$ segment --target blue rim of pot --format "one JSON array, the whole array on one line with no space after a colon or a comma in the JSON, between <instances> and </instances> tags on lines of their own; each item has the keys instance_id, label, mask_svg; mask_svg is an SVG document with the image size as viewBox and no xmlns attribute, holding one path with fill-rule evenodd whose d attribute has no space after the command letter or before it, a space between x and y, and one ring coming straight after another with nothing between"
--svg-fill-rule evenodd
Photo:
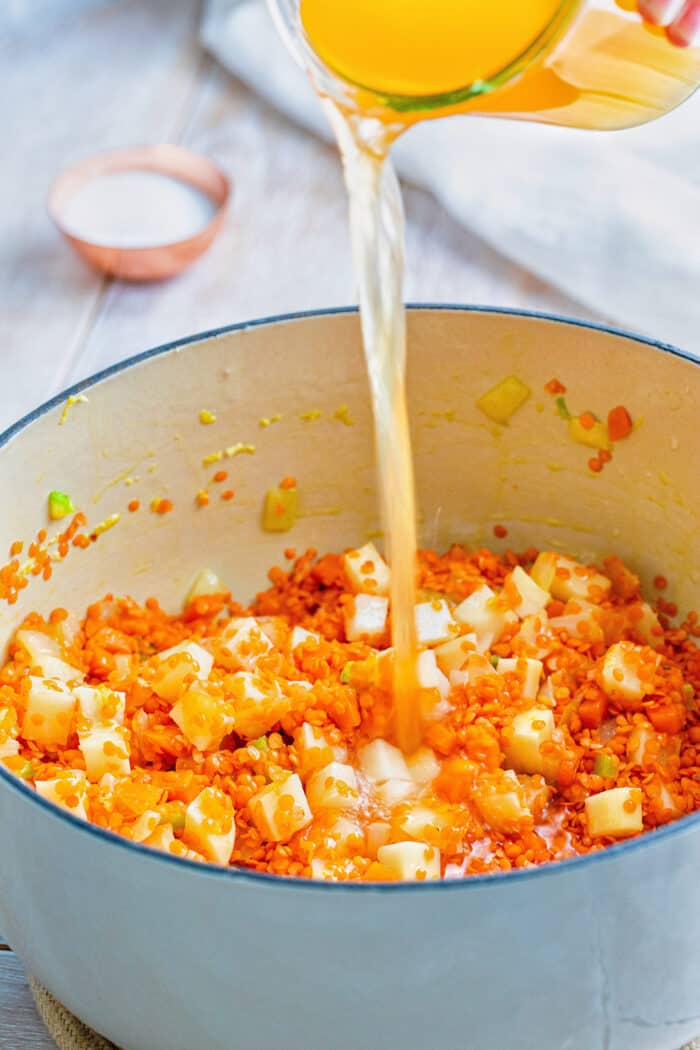
<instances>
[{"instance_id":1,"label":"blue rim of pot","mask_svg":"<svg viewBox=\"0 0 700 1050\"><path fill-rule=\"evenodd\" d=\"M189 869L193 876L222 878L265 886L282 886L313 893L412 893L465 892L481 887L562 876L569 871L586 869L685 836L700 824L700 810L635 838L586 854L529 868L471 876L462 879L395 883L332 882L277 875L192 861L143 846L77 817L51 803L14 775L0 761L0 783L50 813L55 818L113 847L137 853L147 862L173 865ZM71 396L82 393L106 379L150 359L230 333L301 320L358 313L357 307L339 307L277 315L220 327L178 339L132 356L96 373L61 392L33 410L0 434L0 449L33 423ZM428 302L406 304L409 311L439 311L519 317L594 331L628 340L699 365L699 361L692 355L672 345L611 326L543 312L486 306Z\"/></svg>"}]
</instances>

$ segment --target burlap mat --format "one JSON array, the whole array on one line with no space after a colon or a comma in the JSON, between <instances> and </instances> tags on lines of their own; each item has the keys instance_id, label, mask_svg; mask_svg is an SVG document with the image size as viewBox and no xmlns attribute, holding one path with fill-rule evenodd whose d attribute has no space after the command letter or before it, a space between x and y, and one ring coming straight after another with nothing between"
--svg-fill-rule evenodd
<instances>
[{"instance_id":1,"label":"burlap mat","mask_svg":"<svg viewBox=\"0 0 700 1050\"><path fill-rule=\"evenodd\" d=\"M29 977L29 985L41 1018L59 1050L118 1050L115 1045L87 1028L33 979ZM680 1050L700 1050L700 1037L685 1046Z\"/></svg>"}]
</instances>

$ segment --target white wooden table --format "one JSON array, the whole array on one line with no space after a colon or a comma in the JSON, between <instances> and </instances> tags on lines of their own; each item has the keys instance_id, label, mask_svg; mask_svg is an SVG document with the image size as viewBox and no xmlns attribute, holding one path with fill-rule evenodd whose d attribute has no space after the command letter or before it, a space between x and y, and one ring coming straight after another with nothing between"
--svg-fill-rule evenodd
<instances>
[{"instance_id":1,"label":"white wooden table","mask_svg":"<svg viewBox=\"0 0 700 1050\"><path fill-rule=\"evenodd\" d=\"M225 74L198 48L196 32L201 9L195 0L38 0L30 4L12 0L0 5L0 67L2 75L4 149L0 177L0 430L67 384L124 357L184 334L258 316L355 301L345 220L346 207L337 157L329 149L292 127ZM206 257L177 280L150 286L127 286L92 274L71 252L46 218L45 199L51 179L65 166L97 150L132 144L165 141L178 142L213 155L230 173L235 191L227 227ZM582 316L586 312L451 223L430 198L414 190L406 193L409 220L407 298L529 307ZM43 1050L52 1046L34 1010L21 963L5 944L0 931L0 1049ZM30 31L27 9L35 9Z\"/></svg>"}]
</instances>

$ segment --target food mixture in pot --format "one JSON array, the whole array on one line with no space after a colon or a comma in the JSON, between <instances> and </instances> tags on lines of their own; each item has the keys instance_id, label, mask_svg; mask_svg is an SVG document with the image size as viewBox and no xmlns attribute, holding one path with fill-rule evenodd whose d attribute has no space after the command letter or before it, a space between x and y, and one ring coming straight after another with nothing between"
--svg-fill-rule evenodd
<instances>
[{"instance_id":1,"label":"food mixture in pot","mask_svg":"<svg viewBox=\"0 0 700 1050\"><path fill-rule=\"evenodd\" d=\"M286 552L293 567L271 569L269 586L248 609L238 604L209 570L199 576L180 616L167 615L153 598L143 604L107 595L80 617L59 608L47 619L31 613L19 627L0 675L0 755L6 766L50 800L77 816L141 844L193 860L313 879L374 881L450 879L521 868L592 852L700 809L700 660L697 615L691 612L680 628L670 624L677 609L663 599L664 578L654 580L659 595L652 606L642 597L638 578L615 556L593 567L549 551L499 554L455 546L442 556L428 550L420 552L416 622L423 745L408 757L393 745L389 592L390 568L371 543L342 555Z\"/></svg>"}]
</instances>

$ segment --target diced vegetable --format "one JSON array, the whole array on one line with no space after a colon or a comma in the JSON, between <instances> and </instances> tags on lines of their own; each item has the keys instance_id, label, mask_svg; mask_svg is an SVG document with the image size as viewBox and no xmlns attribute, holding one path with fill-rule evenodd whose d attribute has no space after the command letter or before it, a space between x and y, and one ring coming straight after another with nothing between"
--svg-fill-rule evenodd
<instances>
[{"instance_id":1,"label":"diced vegetable","mask_svg":"<svg viewBox=\"0 0 700 1050\"><path fill-rule=\"evenodd\" d=\"M281 779L274 781L250 799L249 808L254 821L261 835L269 841L285 841L312 821L312 816L301 780L297 774L288 774Z\"/></svg>"},{"instance_id":2,"label":"diced vegetable","mask_svg":"<svg viewBox=\"0 0 700 1050\"><path fill-rule=\"evenodd\" d=\"M213 657L208 651L195 642L183 642L158 654L154 661L155 670L152 680L152 689L164 700L175 700L188 684L195 679L207 679L213 666Z\"/></svg>"},{"instance_id":3,"label":"diced vegetable","mask_svg":"<svg viewBox=\"0 0 700 1050\"><path fill-rule=\"evenodd\" d=\"M610 789L589 797L584 801L589 834L592 838L604 837L622 838L639 833L643 830L642 795L640 788L628 787Z\"/></svg>"},{"instance_id":4,"label":"diced vegetable","mask_svg":"<svg viewBox=\"0 0 700 1050\"><path fill-rule=\"evenodd\" d=\"M80 750L83 756L88 777L91 781L96 782L107 772L117 776L127 776L131 770L129 738L127 731L116 723L108 724L96 725L78 733Z\"/></svg>"},{"instance_id":5,"label":"diced vegetable","mask_svg":"<svg viewBox=\"0 0 700 1050\"><path fill-rule=\"evenodd\" d=\"M663 645L663 630L657 615L648 603L644 602L639 603L628 607L626 614L630 630L635 639L653 648L658 649Z\"/></svg>"},{"instance_id":6,"label":"diced vegetable","mask_svg":"<svg viewBox=\"0 0 700 1050\"><path fill-rule=\"evenodd\" d=\"M535 774L544 774L545 768L542 746L552 740L554 729L554 718L551 709L534 707L517 715L503 733L506 764L520 773Z\"/></svg>"},{"instance_id":7,"label":"diced vegetable","mask_svg":"<svg viewBox=\"0 0 700 1050\"><path fill-rule=\"evenodd\" d=\"M296 624L291 633L289 640L289 649L293 651L302 645L318 643L320 641L320 637L317 633L309 631Z\"/></svg>"},{"instance_id":8,"label":"diced vegetable","mask_svg":"<svg viewBox=\"0 0 700 1050\"><path fill-rule=\"evenodd\" d=\"M282 693L278 682L246 671L240 671L228 677L228 685L233 701L234 724L236 733L248 739L254 739L269 732L290 709L291 701Z\"/></svg>"},{"instance_id":9,"label":"diced vegetable","mask_svg":"<svg viewBox=\"0 0 700 1050\"><path fill-rule=\"evenodd\" d=\"M60 491L54 490L49 493L48 500L48 512L50 520L60 520L75 512L75 507L69 495Z\"/></svg>"},{"instance_id":10,"label":"diced vegetable","mask_svg":"<svg viewBox=\"0 0 700 1050\"><path fill-rule=\"evenodd\" d=\"M633 426L631 418L627 410L624 406L619 405L611 409L608 414L607 427L610 440L616 442L624 439L632 432Z\"/></svg>"},{"instance_id":11,"label":"diced vegetable","mask_svg":"<svg viewBox=\"0 0 700 1050\"><path fill-rule=\"evenodd\" d=\"M80 771L70 770L63 770L55 778L36 781L34 786L38 794L83 820L89 820L86 808L87 784L85 774Z\"/></svg>"},{"instance_id":12,"label":"diced vegetable","mask_svg":"<svg viewBox=\"0 0 700 1050\"><path fill-rule=\"evenodd\" d=\"M603 641L605 636L598 618L600 613L596 606L581 600L572 603L578 611L563 614L550 620L550 627L556 631L565 631L569 637L584 639L591 642Z\"/></svg>"},{"instance_id":13,"label":"diced vegetable","mask_svg":"<svg viewBox=\"0 0 700 1050\"><path fill-rule=\"evenodd\" d=\"M260 658L272 649L272 644L254 617L246 617L240 620L236 629L226 640L223 647L234 659L236 666L241 669L252 670Z\"/></svg>"},{"instance_id":14,"label":"diced vegetable","mask_svg":"<svg viewBox=\"0 0 700 1050\"><path fill-rule=\"evenodd\" d=\"M400 842L394 844L382 846L377 851L378 860L392 870L400 880L435 880L440 878L441 872L440 852L434 847L414 842Z\"/></svg>"},{"instance_id":15,"label":"diced vegetable","mask_svg":"<svg viewBox=\"0 0 700 1050\"><path fill-rule=\"evenodd\" d=\"M609 578L570 558L558 555L554 555L555 570L550 589L553 596L561 601L580 600L596 603L600 603L609 593L611 589L611 582Z\"/></svg>"},{"instance_id":16,"label":"diced vegetable","mask_svg":"<svg viewBox=\"0 0 700 1050\"><path fill-rule=\"evenodd\" d=\"M448 641L453 638L459 629L454 620L449 604L443 599L434 599L430 601L420 603L415 606L415 620L418 645L432 647Z\"/></svg>"},{"instance_id":17,"label":"diced vegetable","mask_svg":"<svg viewBox=\"0 0 700 1050\"><path fill-rule=\"evenodd\" d=\"M530 388L512 374L501 381L493 387L476 402L478 408L490 419L495 422L503 425L507 424L514 413L527 401L531 394Z\"/></svg>"},{"instance_id":18,"label":"diced vegetable","mask_svg":"<svg viewBox=\"0 0 700 1050\"><path fill-rule=\"evenodd\" d=\"M378 801L389 807L393 807L400 802L412 797L416 794L416 786L413 781L391 779L375 787L375 795Z\"/></svg>"},{"instance_id":19,"label":"diced vegetable","mask_svg":"<svg viewBox=\"0 0 700 1050\"><path fill-rule=\"evenodd\" d=\"M30 676L27 697L27 704L22 726L22 734L26 740L31 740L48 749L66 745L72 729L76 701L73 694L64 683L58 680Z\"/></svg>"},{"instance_id":20,"label":"diced vegetable","mask_svg":"<svg viewBox=\"0 0 700 1050\"><path fill-rule=\"evenodd\" d=\"M515 773L509 770L505 771L499 770L492 774L480 777L474 797L474 801L483 819L493 828L506 834L514 834L533 824L533 818L522 788Z\"/></svg>"},{"instance_id":21,"label":"diced vegetable","mask_svg":"<svg viewBox=\"0 0 700 1050\"><path fill-rule=\"evenodd\" d=\"M440 645L435 648L435 655L438 666L445 675L449 676L450 672L456 670L461 670L466 664L469 654L475 650L477 639L476 634L464 634Z\"/></svg>"},{"instance_id":22,"label":"diced vegetable","mask_svg":"<svg viewBox=\"0 0 700 1050\"><path fill-rule=\"evenodd\" d=\"M618 764L617 760L614 756L607 754L600 754L596 756L594 767L594 774L603 778L611 778L616 776L618 771Z\"/></svg>"},{"instance_id":23,"label":"diced vegetable","mask_svg":"<svg viewBox=\"0 0 700 1050\"><path fill-rule=\"evenodd\" d=\"M233 730L235 720L231 703L226 702L221 695L209 691L205 685L194 682L173 706L170 712L170 717L193 747L202 752L218 749L224 737Z\"/></svg>"},{"instance_id":24,"label":"diced vegetable","mask_svg":"<svg viewBox=\"0 0 700 1050\"><path fill-rule=\"evenodd\" d=\"M601 685L611 699L621 699L629 701L640 701L653 687L651 673L654 669L654 662L645 659L645 652L651 654L650 650L645 650L629 642L622 641L615 644L609 648L604 659L601 674Z\"/></svg>"},{"instance_id":25,"label":"diced vegetable","mask_svg":"<svg viewBox=\"0 0 700 1050\"><path fill-rule=\"evenodd\" d=\"M215 787L207 787L202 790L186 809L183 838L186 843L214 864L227 866L233 852L236 830L233 805L228 795Z\"/></svg>"},{"instance_id":26,"label":"diced vegetable","mask_svg":"<svg viewBox=\"0 0 700 1050\"><path fill-rule=\"evenodd\" d=\"M429 842L434 841L435 835L449 826L449 817L445 812L423 803L419 802L408 807L398 820L398 827L401 832L411 839L423 842Z\"/></svg>"},{"instance_id":27,"label":"diced vegetable","mask_svg":"<svg viewBox=\"0 0 700 1050\"><path fill-rule=\"evenodd\" d=\"M386 631L389 603L385 597L361 593L356 595L346 609L345 616L345 630L348 641L354 641L363 639L371 643L380 641Z\"/></svg>"},{"instance_id":28,"label":"diced vegetable","mask_svg":"<svg viewBox=\"0 0 700 1050\"><path fill-rule=\"evenodd\" d=\"M336 762L331 762L313 774L308 781L306 787L306 794L310 808L314 813L323 809L331 809L350 810L356 808L359 804L359 793L356 775L352 766Z\"/></svg>"},{"instance_id":29,"label":"diced vegetable","mask_svg":"<svg viewBox=\"0 0 700 1050\"><path fill-rule=\"evenodd\" d=\"M389 594L390 580L390 571L388 565L379 553L373 543L368 543L359 549L350 551L344 555L344 563L345 573L352 589L355 593L362 592L385 596Z\"/></svg>"},{"instance_id":30,"label":"diced vegetable","mask_svg":"<svg viewBox=\"0 0 700 1050\"><path fill-rule=\"evenodd\" d=\"M586 418L591 414L585 413L581 416L570 418L568 425L570 437L576 442L590 448L601 450L609 450L611 446L607 425L600 421Z\"/></svg>"},{"instance_id":31,"label":"diced vegetable","mask_svg":"<svg viewBox=\"0 0 700 1050\"><path fill-rule=\"evenodd\" d=\"M290 530L296 522L298 510L298 492L296 487L284 488L280 486L274 486L266 493L263 510L262 525L265 532L285 532Z\"/></svg>"},{"instance_id":32,"label":"diced vegetable","mask_svg":"<svg viewBox=\"0 0 700 1050\"><path fill-rule=\"evenodd\" d=\"M446 700L450 690L450 684L448 679L438 667L434 651L426 650L418 654L417 663L417 677L420 688L428 690L436 689L442 701Z\"/></svg>"},{"instance_id":33,"label":"diced vegetable","mask_svg":"<svg viewBox=\"0 0 700 1050\"><path fill-rule=\"evenodd\" d=\"M31 666L38 669L43 677L60 680L65 683L79 682L85 680L82 672L65 661L61 647L57 641L48 635L41 631L24 628L17 632L16 641L26 649L31 661Z\"/></svg>"},{"instance_id":34,"label":"diced vegetable","mask_svg":"<svg viewBox=\"0 0 700 1050\"><path fill-rule=\"evenodd\" d=\"M125 694L111 690L106 686L93 687L84 685L75 688L74 694L78 702L78 710L84 720L101 724L108 723L123 724L125 711Z\"/></svg>"},{"instance_id":35,"label":"diced vegetable","mask_svg":"<svg viewBox=\"0 0 700 1050\"><path fill-rule=\"evenodd\" d=\"M204 596L227 593L229 589L225 585L214 571L208 568L203 568L195 578L187 594L185 601L185 607L196 598Z\"/></svg>"},{"instance_id":36,"label":"diced vegetable","mask_svg":"<svg viewBox=\"0 0 700 1050\"><path fill-rule=\"evenodd\" d=\"M531 658L519 657L521 658L500 658L496 669L499 675L517 674L521 682L521 696L526 699L536 699L543 670L543 665L541 661Z\"/></svg>"},{"instance_id":37,"label":"diced vegetable","mask_svg":"<svg viewBox=\"0 0 700 1050\"><path fill-rule=\"evenodd\" d=\"M161 820L160 813L155 810L145 810L131 826L129 830L129 837L134 841L140 843L144 842L152 836L160 824Z\"/></svg>"},{"instance_id":38,"label":"diced vegetable","mask_svg":"<svg viewBox=\"0 0 700 1050\"><path fill-rule=\"evenodd\" d=\"M381 739L376 739L358 750L358 759L360 767L367 777L379 784L393 779L411 782L412 778L411 772L401 751L396 747Z\"/></svg>"},{"instance_id":39,"label":"diced vegetable","mask_svg":"<svg viewBox=\"0 0 700 1050\"><path fill-rule=\"evenodd\" d=\"M490 648L493 643L498 640L509 622L516 622L517 618L513 612L505 608L490 587L483 585L475 591L454 610L455 619L466 625L468 630L476 634L478 651L483 652Z\"/></svg>"},{"instance_id":40,"label":"diced vegetable","mask_svg":"<svg viewBox=\"0 0 700 1050\"><path fill-rule=\"evenodd\" d=\"M361 850L365 843L365 835L359 823L342 814L340 814L327 829L328 835L333 841L335 848L341 847L345 850Z\"/></svg>"},{"instance_id":41,"label":"diced vegetable","mask_svg":"<svg viewBox=\"0 0 700 1050\"><path fill-rule=\"evenodd\" d=\"M516 566L504 583L504 595L513 612L520 618L539 613L544 610L550 599L549 593L538 585L520 566Z\"/></svg>"}]
</instances>

